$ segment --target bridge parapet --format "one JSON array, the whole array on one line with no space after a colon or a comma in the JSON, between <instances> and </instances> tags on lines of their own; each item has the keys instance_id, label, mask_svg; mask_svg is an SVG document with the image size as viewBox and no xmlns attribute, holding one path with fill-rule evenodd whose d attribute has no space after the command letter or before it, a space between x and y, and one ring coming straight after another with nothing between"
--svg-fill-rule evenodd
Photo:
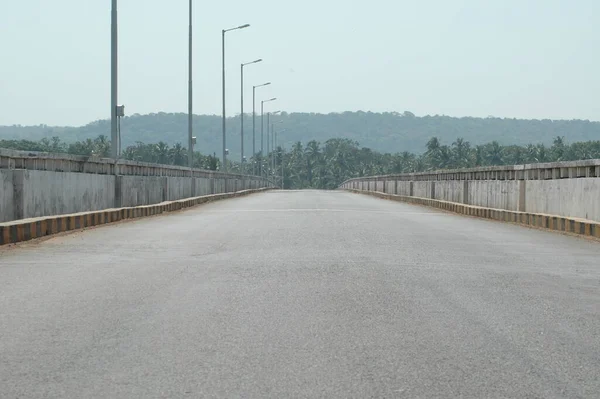
<instances>
[{"instance_id":1,"label":"bridge parapet","mask_svg":"<svg viewBox=\"0 0 600 399\"><path fill-rule=\"evenodd\" d=\"M0 222L54 215L93 211L115 208L148 205L206 195L229 193L245 190L275 187L270 181L262 177L188 168L177 166L155 164L123 160L116 160L104 158L0 149Z\"/></svg>"},{"instance_id":2,"label":"bridge parapet","mask_svg":"<svg viewBox=\"0 0 600 399\"><path fill-rule=\"evenodd\" d=\"M596 221L600 221L600 159L578 161L487 167L465 169L433 171L427 172L361 177L348 180L342 184L340 188L368 191L375 191L390 194L440 200L497 209L572 217Z\"/></svg>"},{"instance_id":3,"label":"bridge parapet","mask_svg":"<svg viewBox=\"0 0 600 399\"><path fill-rule=\"evenodd\" d=\"M115 174L129 176L205 177L242 178L244 175L199 169L192 169L180 166L156 164L119 159L116 163L114 159L93 156L83 156L38 152L19 151L4 149L0 149L0 169L18 169L97 174L111 175Z\"/></svg>"}]
</instances>

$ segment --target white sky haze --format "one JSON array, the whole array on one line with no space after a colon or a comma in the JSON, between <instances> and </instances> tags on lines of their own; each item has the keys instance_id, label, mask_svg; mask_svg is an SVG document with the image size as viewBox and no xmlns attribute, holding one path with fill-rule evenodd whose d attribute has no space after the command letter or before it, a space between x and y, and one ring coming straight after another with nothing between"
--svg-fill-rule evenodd
<instances>
[{"instance_id":1,"label":"white sky haze","mask_svg":"<svg viewBox=\"0 0 600 399\"><path fill-rule=\"evenodd\" d=\"M251 112L252 86L271 80L274 85L260 89L258 99L280 98L274 108L290 112L411 111L417 115L484 116L600 120L600 77L599 28L600 0L319 0L288 1L284 0L222 0L194 2L194 113L199 114L221 114L221 29L249 23L252 27L227 34L227 114L240 114L240 63L263 57L263 63L246 67L245 111ZM80 125L110 116L110 0L0 0L0 124ZM187 0L120 0L119 5L120 51L120 79L119 102L126 105L126 113L187 112Z\"/></svg>"}]
</instances>

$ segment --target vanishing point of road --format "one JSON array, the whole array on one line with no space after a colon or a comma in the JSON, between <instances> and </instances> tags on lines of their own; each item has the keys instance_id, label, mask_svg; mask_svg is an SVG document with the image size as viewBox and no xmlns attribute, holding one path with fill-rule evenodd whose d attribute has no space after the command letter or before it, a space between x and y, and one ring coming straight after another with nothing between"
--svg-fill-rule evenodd
<instances>
[{"instance_id":1,"label":"vanishing point of road","mask_svg":"<svg viewBox=\"0 0 600 399\"><path fill-rule=\"evenodd\" d=\"M337 191L274 191L209 204L181 212L111 225L0 250L0 398L197 398L201 397L436 398L600 398L600 243L583 239Z\"/></svg>"}]
</instances>

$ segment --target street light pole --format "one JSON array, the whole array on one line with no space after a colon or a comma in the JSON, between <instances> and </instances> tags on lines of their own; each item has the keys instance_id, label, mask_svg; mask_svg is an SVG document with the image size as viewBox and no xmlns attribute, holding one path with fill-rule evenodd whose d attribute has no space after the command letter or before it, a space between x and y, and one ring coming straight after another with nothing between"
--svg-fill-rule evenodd
<instances>
[{"instance_id":1,"label":"street light pole","mask_svg":"<svg viewBox=\"0 0 600 399\"><path fill-rule=\"evenodd\" d=\"M285 152L283 148L281 154L282 154L281 165L281 188L283 191L284 187L284 160ZM287 129L283 129L280 133L284 133L286 130Z\"/></svg>"},{"instance_id":2,"label":"street light pole","mask_svg":"<svg viewBox=\"0 0 600 399\"><path fill-rule=\"evenodd\" d=\"M267 113L267 128L266 143L267 141L266 149L266 153L267 157L269 155L270 139L270 129L269 131L270 123L270 113Z\"/></svg>"},{"instance_id":3,"label":"street light pole","mask_svg":"<svg viewBox=\"0 0 600 399\"><path fill-rule=\"evenodd\" d=\"M261 158L265 156L264 149L264 131L263 133L264 127L264 103L274 101L278 98L272 98L270 99L261 101ZM262 159L261 161L261 177L262 175ZM267 127L268 129L268 124ZM268 145L268 140L267 143Z\"/></svg>"},{"instance_id":4,"label":"street light pole","mask_svg":"<svg viewBox=\"0 0 600 399\"><path fill-rule=\"evenodd\" d=\"M276 168L275 153L277 142L277 134L275 130L274 129L274 123L272 123L271 126L271 133L272 147L272 151L273 155L272 156L272 168L274 176L276 176ZM283 121L279 121L278 124L283 123ZM279 114L280 111L275 112Z\"/></svg>"},{"instance_id":5,"label":"street light pole","mask_svg":"<svg viewBox=\"0 0 600 399\"><path fill-rule=\"evenodd\" d=\"M273 111L275 112L268 113L267 124L267 157L270 153L271 154L271 172L274 172L274 168L272 165L274 165L273 158L274 147L273 146L273 126L271 122L270 121L270 116L271 114L275 115L281 112L282 111ZM270 133L269 132L269 128L271 128ZM269 147L270 145L270 149L269 151Z\"/></svg>"},{"instance_id":6,"label":"street light pole","mask_svg":"<svg viewBox=\"0 0 600 399\"><path fill-rule=\"evenodd\" d=\"M227 29L222 30L222 141L223 143L222 154L223 167L225 171L227 167L226 160L226 103L225 90L226 86L225 81L225 34L230 31L242 29L249 27L251 25L247 24L233 28Z\"/></svg>"},{"instance_id":7,"label":"street light pole","mask_svg":"<svg viewBox=\"0 0 600 399\"><path fill-rule=\"evenodd\" d=\"M264 156L264 139L263 135L264 119L264 101L261 101L261 156Z\"/></svg>"},{"instance_id":8,"label":"street light pole","mask_svg":"<svg viewBox=\"0 0 600 399\"><path fill-rule=\"evenodd\" d=\"M189 47L188 52L189 64L188 66L189 70L188 93L188 165L190 169L193 167L193 129L192 125L193 119L193 100L192 93L193 95L192 82L192 0L189 0Z\"/></svg>"},{"instance_id":9,"label":"street light pole","mask_svg":"<svg viewBox=\"0 0 600 399\"><path fill-rule=\"evenodd\" d=\"M262 62L262 59L258 59L248 63L242 63L241 66L241 164L240 168L241 170L241 174L244 174L244 66L245 66L257 63Z\"/></svg>"},{"instance_id":10,"label":"street light pole","mask_svg":"<svg viewBox=\"0 0 600 399\"><path fill-rule=\"evenodd\" d=\"M111 155L116 161L118 157L118 150L119 146L118 139L118 123L117 119L118 93L118 29L117 6L117 0L112 0L111 21L111 115Z\"/></svg>"},{"instance_id":11,"label":"street light pole","mask_svg":"<svg viewBox=\"0 0 600 399\"><path fill-rule=\"evenodd\" d=\"M257 156L256 155L256 151L255 128L255 124L256 115L255 106L256 88L263 87L271 84L271 82L266 82L268 83L260 84L262 85L253 86L253 134L252 138L253 144L253 157ZM254 167L253 173L256 174L256 171ZM262 146L262 141L261 144Z\"/></svg>"}]
</instances>

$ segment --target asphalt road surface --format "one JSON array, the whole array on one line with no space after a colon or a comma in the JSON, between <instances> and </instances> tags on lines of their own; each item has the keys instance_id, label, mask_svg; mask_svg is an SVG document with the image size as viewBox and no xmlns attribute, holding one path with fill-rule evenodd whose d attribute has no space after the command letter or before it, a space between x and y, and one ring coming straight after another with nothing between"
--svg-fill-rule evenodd
<instances>
[{"instance_id":1,"label":"asphalt road surface","mask_svg":"<svg viewBox=\"0 0 600 399\"><path fill-rule=\"evenodd\" d=\"M508 224L465 217L424 208L344 192L295 191L266 193L204 205L187 211L88 230L0 251L0 398L197 398L201 397L430 398L600 398L600 243Z\"/></svg>"}]
</instances>

